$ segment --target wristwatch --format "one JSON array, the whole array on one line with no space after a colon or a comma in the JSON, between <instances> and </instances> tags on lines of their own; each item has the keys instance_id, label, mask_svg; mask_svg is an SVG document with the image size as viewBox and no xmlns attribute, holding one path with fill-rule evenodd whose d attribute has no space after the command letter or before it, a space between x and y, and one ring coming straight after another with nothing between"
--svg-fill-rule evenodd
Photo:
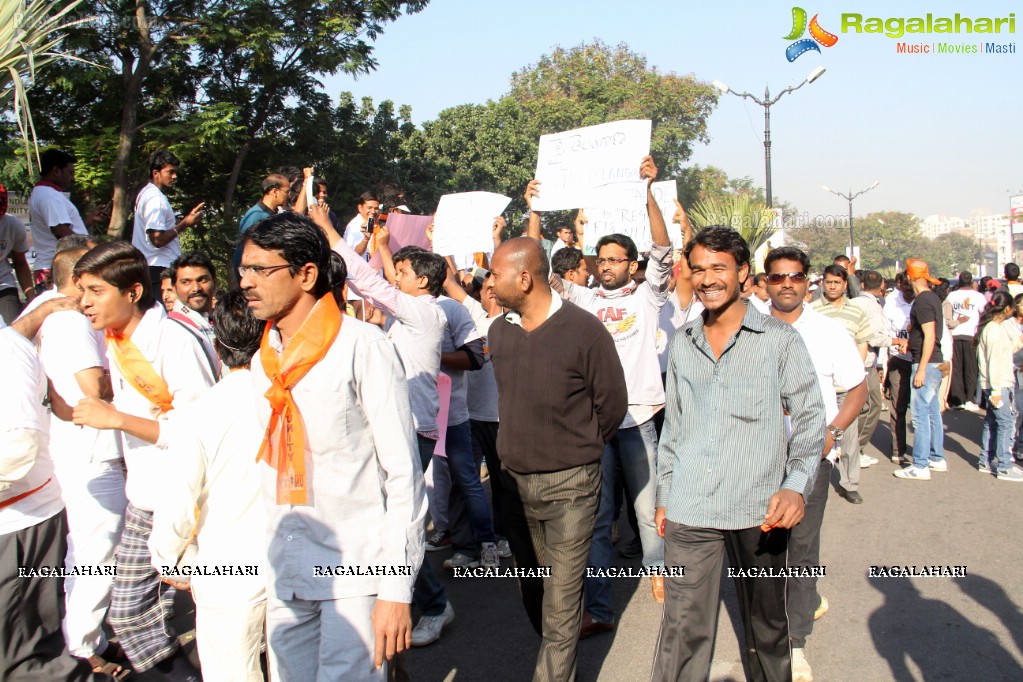
<instances>
[{"instance_id":1,"label":"wristwatch","mask_svg":"<svg viewBox=\"0 0 1023 682\"><path fill-rule=\"evenodd\" d=\"M829 426L828 429L834 441L838 441L841 440L844 434L844 430L834 426Z\"/></svg>"}]
</instances>

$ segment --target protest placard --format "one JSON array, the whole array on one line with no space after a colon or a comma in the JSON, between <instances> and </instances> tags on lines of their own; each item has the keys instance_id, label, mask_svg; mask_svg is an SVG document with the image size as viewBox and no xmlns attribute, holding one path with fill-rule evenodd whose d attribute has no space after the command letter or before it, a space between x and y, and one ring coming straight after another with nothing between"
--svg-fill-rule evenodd
<instances>
[{"instance_id":1,"label":"protest placard","mask_svg":"<svg viewBox=\"0 0 1023 682\"><path fill-rule=\"evenodd\" d=\"M469 252L493 252L493 220L506 209L511 199L500 194L478 191L445 195L441 197L434 219L433 252L443 255L451 255Z\"/></svg>"},{"instance_id":2,"label":"protest placard","mask_svg":"<svg viewBox=\"0 0 1023 682\"><path fill-rule=\"evenodd\" d=\"M584 229L585 242L586 246L594 246L601 237L611 234L624 234L632 239L640 252L649 251L652 242L646 207L646 180L617 186L602 194L598 205L584 208L584 212L588 221ZM651 183L651 189L668 229L669 237L674 245L681 245L681 227L671 222L675 209L674 199L678 196L675 179Z\"/></svg>"},{"instance_id":3,"label":"protest placard","mask_svg":"<svg viewBox=\"0 0 1023 682\"><path fill-rule=\"evenodd\" d=\"M412 245L421 247L427 250L431 248L430 242L426 235L426 230L433 218L430 216L412 215L397 213L390 213L385 221L390 237L388 246L392 254L402 247ZM382 268L383 264L378 253L374 252L369 262L373 268Z\"/></svg>"},{"instance_id":4,"label":"protest placard","mask_svg":"<svg viewBox=\"0 0 1023 682\"><path fill-rule=\"evenodd\" d=\"M532 200L532 208L536 211L567 210L604 203L599 200L601 194L621 184L633 183L639 179L639 170L642 159L649 154L652 123L648 120L624 120L548 135L540 136L537 167L535 178L540 181L539 195Z\"/></svg>"}]
</instances>

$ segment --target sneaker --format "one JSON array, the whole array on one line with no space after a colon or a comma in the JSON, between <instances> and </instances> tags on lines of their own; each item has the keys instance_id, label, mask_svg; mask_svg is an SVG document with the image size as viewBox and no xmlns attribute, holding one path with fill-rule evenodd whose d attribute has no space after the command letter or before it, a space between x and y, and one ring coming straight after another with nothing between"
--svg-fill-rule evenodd
<instances>
[{"instance_id":1,"label":"sneaker","mask_svg":"<svg viewBox=\"0 0 1023 682\"><path fill-rule=\"evenodd\" d=\"M435 531L427 540L425 550L428 551L439 551L449 548L451 543L449 531Z\"/></svg>"},{"instance_id":2,"label":"sneaker","mask_svg":"<svg viewBox=\"0 0 1023 682\"><path fill-rule=\"evenodd\" d=\"M991 468L989 462L985 461L980 461L978 464L978 472L985 474L991 474L995 473Z\"/></svg>"},{"instance_id":3,"label":"sneaker","mask_svg":"<svg viewBox=\"0 0 1023 682\"><path fill-rule=\"evenodd\" d=\"M972 402L973 401L968 401L962 405L962 409L974 412L982 412L983 410L977 404Z\"/></svg>"},{"instance_id":4,"label":"sneaker","mask_svg":"<svg viewBox=\"0 0 1023 682\"><path fill-rule=\"evenodd\" d=\"M999 471L996 476L997 479L1010 481L1023 482L1023 469L1017 466L1013 466L1008 471Z\"/></svg>"},{"instance_id":5,"label":"sneaker","mask_svg":"<svg viewBox=\"0 0 1023 682\"><path fill-rule=\"evenodd\" d=\"M920 467L910 466L905 468L897 470L892 473L898 478L914 480L931 480L931 470L927 467Z\"/></svg>"},{"instance_id":6,"label":"sneaker","mask_svg":"<svg viewBox=\"0 0 1023 682\"><path fill-rule=\"evenodd\" d=\"M479 563L483 568L500 568L500 559L497 550L496 543L490 542L481 543L481 551Z\"/></svg>"},{"instance_id":7,"label":"sneaker","mask_svg":"<svg viewBox=\"0 0 1023 682\"><path fill-rule=\"evenodd\" d=\"M867 468L879 462L879 459L861 453L860 458L860 468L863 469Z\"/></svg>"},{"instance_id":8,"label":"sneaker","mask_svg":"<svg viewBox=\"0 0 1023 682\"><path fill-rule=\"evenodd\" d=\"M497 555L501 558L508 558L512 556L512 550L511 552L509 541L504 538L499 538L496 544Z\"/></svg>"},{"instance_id":9,"label":"sneaker","mask_svg":"<svg viewBox=\"0 0 1023 682\"><path fill-rule=\"evenodd\" d=\"M827 599L821 595L821 600L819 605L814 613L814 621L818 620L826 614L829 608L829 604Z\"/></svg>"},{"instance_id":10,"label":"sneaker","mask_svg":"<svg viewBox=\"0 0 1023 682\"><path fill-rule=\"evenodd\" d=\"M455 614L449 601L445 607L443 613L436 616L422 616L413 630L411 634L411 646L424 646L432 643L438 640L444 627L452 622Z\"/></svg>"},{"instance_id":11,"label":"sneaker","mask_svg":"<svg viewBox=\"0 0 1023 682\"><path fill-rule=\"evenodd\" d=\"M452 556L444 561L443 566L448 569L459 568L475 568L480 566L480 559L462 552L455 552ZM486 543L491 545L494 543Z\"/></svg>"},{"instance_id":12,"label":"sneaker","mask_svg":"<svg viewBox=\"0 0 1023 682\"><path fill-rule=\"evenodd\" d=\"M942 459L943 460L929 460L928 464L928 468L932 471L937 472L947 472L948 469L946 460Z\"/></svg>"},{"instance_id":13,"label":"sneaker","mask_svg":"<svg viewBox=\"0 0 1023 682\"><path fill-rule=\"evenodd\" d=\"M793 682L812 682L813 678L811 668L805 657L804 648L793 648L791 651L791 669Z\"/></svg>"},{"instance_id":14,"label":"sneaker","mask_svg":"<svg viewBox=\"0 0 1023 682\"><path fill-rule=\"evenodd\" d=\"M903 456L898 454L893 454L890 458L891 462L894 464L901 465Z\"/></svg>"}]
</instances>

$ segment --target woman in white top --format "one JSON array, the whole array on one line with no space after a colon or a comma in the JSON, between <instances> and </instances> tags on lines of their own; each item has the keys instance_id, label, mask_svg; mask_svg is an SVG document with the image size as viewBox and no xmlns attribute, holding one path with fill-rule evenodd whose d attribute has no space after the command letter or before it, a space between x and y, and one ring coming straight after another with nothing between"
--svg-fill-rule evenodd
<instances>
[{"instance_id":1,"label":"woman in white top","mask_svg":"<svg viewBox=\"0 0 1023 682\"><path fill-rule=\"evenodd\" d=\"M992 463L996 463L998 480L1023 481L1023 470L1013 464L1012 451L1016 407L1014 386L1013 353L1023 347L1023 342L1019 333L1010 333L1010 328L1003 324L1012 314L1014 308L1012 295L1001 290L994 293L990 302L983 312L979 321L976 339L978 358L978 385L987 404L987 410L981 437L978 469L983 473L993 473Z\"/></svg>"}]
</instances>

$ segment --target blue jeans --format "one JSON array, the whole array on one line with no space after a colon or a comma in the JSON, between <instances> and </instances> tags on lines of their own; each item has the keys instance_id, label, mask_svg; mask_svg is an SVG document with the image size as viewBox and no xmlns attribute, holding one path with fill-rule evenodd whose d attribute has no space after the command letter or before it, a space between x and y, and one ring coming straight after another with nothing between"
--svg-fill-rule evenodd
<instances>
[{"instance_id":1,"label":"blue jeans","mask_svg":"<svg viewBox=\"0 0 1023 682\"><path fill-rule=\"evenodd\" d=\"M446 445L447 463L452 485L449 500L449 523L454 549L475 555L479 550L479 543L496 541L490 509L480 477L480 461L476 459L473 448L470 422L466 421L460 424L448 426L446 432ZM465 528L464 519L467 515L469 529Z\"/></svg>"},{"instance_id":2,"label":"blue jeans","mask_svg":"<svg viewBox=\"0 0 1023 682\"><path fill-rule=\"evenodd\" d=\"M979 459L981 464L987 463L991 465L997 462L997 471L1004 473L1010 471L1013 465L1012 451L1016 411L1014 389L1003 388L998 390L1001 398L1001 406L996 408L991 404L989 398L994 392L990 389L983 389L982 394L984 398L988 399L986 415L981 434Z\"/></svg>"},{"instance_id":3,"label":"blue jeans","mask_svg":"<svg viewBox=\"0 0 1023 682\"><path fill-rule=\"evenodd\" d=\"M621 428L605 447L602 457L602 481L601 496L587 566L606 568L612 565L611 527L615 510L614 489L615 456L620 460L627 497L635 509L643 551L642 564L647 567L664 565L664 550L663 541L656 531L654 520L657 481L656 468L657 440L655 422L651 419L635 427ZM595 619L605 622L612 622L611 579L592 577L586 579L586 609Z\"/></svg>"},{"instance_id":4,"label":"blue jeans","mask_svg":"<svg viewBox=\"0 0 1023 682\"><path fill-rule=\"evenodd\" d=\"M413 603L420 611L423 616L437 616L442 614L448 602L444 588L436 577L428 560L425 556L414 584ZM423 471L425 471L432 457L436 445L436 441L417 434L417 442Z\"/></svg>"},{"instance_id":5,"label":"blue jeans","mask_svg":"<svg viewBox=\"0 0 1023 682\"><path fill-rule=\"evenodd\" d=\"M942 377L937 363L930 363L926 366L924 384L920 388L912 387L910 405L914 430L913 457L913 466L926 469L929 460L937 462L944 460L943 441L943 429L940 405L939 389ZM914 380L919 367L919 363L913 363L910 381Z\"/></svg>"}]
</instances>

